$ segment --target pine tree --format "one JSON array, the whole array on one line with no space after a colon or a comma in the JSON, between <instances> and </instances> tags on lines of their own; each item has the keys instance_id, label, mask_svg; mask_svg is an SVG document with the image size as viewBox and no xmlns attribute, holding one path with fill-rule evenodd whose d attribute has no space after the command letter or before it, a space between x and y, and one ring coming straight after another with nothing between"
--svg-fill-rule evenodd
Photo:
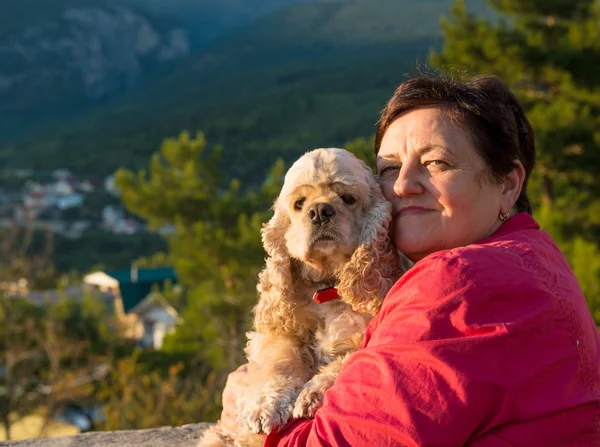
<instances>
[{"instance_id":1,"label":"pine tree","mask_svg":"<svg viewBox=\"0 0 600 447\"><path fill-rule=\"evenodd\" d=\"M251 316L250 308L257 300L256 287L257 276L264 262L264 253L260 237L261 224L267 221L272 203L280 188L284 165L278 161L259 190L244 190L238 180L226 181L226 176L221 169L221 149L217 147L209 151L201 133L192 139L185 131L176 139L167 139L152 158L149 170L141 170L137 174L123 169L118 172L117 181L126 208L146 219L154 229L171 223L177 231L169 238L169 256L175 267L181 283L188 288L187 305L183 312L184 322L173 335L165 340L164 349L201 353L203 360L215 370L232 369L244 361L242 349L245 343L245 332L250 328Z\"/></svg>"},{"instance_id":2,"label":"pine tree","mask_svg":"<svg viewBox=\"0 0 600 447\"><path fill-rule=\"evenodd\" d=\"M597 174L600 170L600 26L600 3L593 0L490 0L488 4L500 14L498 20L492 22L476 18L468 13L463 0L457 0L451 12L450 19L442 22L446 42L441 53L433 52L431 58L432 65L453 75L481 73L495 74L505 80L522 101L536 133L538 160L530 186L530 192L537 218L544 229L550 231L568 257L578 277L598 322L600 322L600 303L596 295L600 287L600 258L598 247L600 235L600 181Z\"/></svg>"}]
</instances>

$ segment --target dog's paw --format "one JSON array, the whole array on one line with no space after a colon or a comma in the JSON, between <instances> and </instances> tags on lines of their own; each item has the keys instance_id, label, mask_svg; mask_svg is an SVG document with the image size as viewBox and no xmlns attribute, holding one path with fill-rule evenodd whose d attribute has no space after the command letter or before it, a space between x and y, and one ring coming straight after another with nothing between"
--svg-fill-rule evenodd
<instances>
[{"instance_id":1,"label":"dog's paw","mask_svg":"<svg viewBox=\"0 0 600 447\"><path fill-rule=\"evenodd\" d=\"M257 434L262 433L268 434L272 431L283 427L291 419L293 408L293 404L298 393L296 390L287 390L283 391L265 391L255 398L245 402L243 409L240 415L240 423L244 426L248 427L250 431Z\"/></svg>"},{"instance_id":2,"label":"dog's paw","mask_svg":"<svg viewBox=\"0 0 600 447\"><path fill-rule=\"evenodd\" d=\"M304 386L295 403L294 409L292 414L294 418L313 418L317 410L322 406L325 392L332 386L335 380L335 375L326 373L316 375L308 382Z\"/></svg>"},{"instance_id":3,"label":"dog's paw","mask_svg":"<svg viewBox=\"0 0 600 447\"><path fill-rule=\"evenodd\" d=\"M195 447L234 447L234 440L230 437L225 434L220 428L219 424L212 426L204 432L203 436L199 442Z\"/></svg>"}]
</instances>

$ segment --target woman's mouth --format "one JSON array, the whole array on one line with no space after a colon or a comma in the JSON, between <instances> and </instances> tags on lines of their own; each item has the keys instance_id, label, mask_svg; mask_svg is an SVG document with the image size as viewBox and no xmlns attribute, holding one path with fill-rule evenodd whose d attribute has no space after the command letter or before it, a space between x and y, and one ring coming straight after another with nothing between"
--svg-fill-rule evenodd
<instances>
[{"instance_id":1,"label":"woman's mouth","mask_svg":"<svg viewBox=\"0 0 600 447\"><path fill-rule=\"evenodd\" d=\"M434 210L423 207L417 206L406 206L401 208L394 214L397 216L403 217L413 215L419 215L429 213L433 211L435 211Z\"/></svg>"}]
</instances>

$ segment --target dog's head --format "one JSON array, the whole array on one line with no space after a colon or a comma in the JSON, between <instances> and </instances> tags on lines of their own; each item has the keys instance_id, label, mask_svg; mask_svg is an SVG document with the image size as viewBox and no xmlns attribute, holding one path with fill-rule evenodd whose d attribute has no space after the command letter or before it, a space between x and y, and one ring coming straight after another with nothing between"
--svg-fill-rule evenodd
<instances>
[{"instance_id":1,"label":"dog's head","mask_svg":"<svg viewBox=\"0 0 600 447\"><path fill-rule=\"evenodd\" d=\"M378 187L370 171L365 164L352 154L342 149L318 149L306 154L294 163L286 175L283 188L275 206L276 214L284 215L288 223L284 234L278 236L283 238L286 249L291 257L298 259L324 274L338 270L348 261L360 242L361 231L372 203L371 190Z\"/></svg>"},{"instance_id":2,"label":"dog's head","mask_svg":"<svg viewBox=\"0 0 600 447\"><path fill-rule=\"evenodd\" d=\"M302 265L302 276L314 282L323 281L335 276L343 300L351 303L357 310L373 312L378 307L384 295L396 279L399 262L387 236L391 207L383 197L379 187L370 170L364 163L348 151L341 149L317 149L306 154L293 164L287 173L281 193L274 206L274 216L263 229L262 235L265 248L269 256L266 272L280 277L278 281L286 290L281 299L289 298L292 294L291 259L300 260Z\"/></svg>"}]
</instances>

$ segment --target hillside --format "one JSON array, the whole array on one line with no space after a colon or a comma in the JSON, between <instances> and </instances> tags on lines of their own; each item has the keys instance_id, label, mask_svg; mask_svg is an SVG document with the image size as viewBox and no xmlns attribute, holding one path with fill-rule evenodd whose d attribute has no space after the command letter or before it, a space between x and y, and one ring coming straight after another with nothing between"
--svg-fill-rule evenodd
<instances>
[{"instance_id":1,"label":"hillside","mask_svg":"<svg viewBox=\"0 0 600 447\"><path fill-rule=\"evenodd\" d=\"M123 0L130 4L156 14L166 15L175 18L187 28L194 46L203 45L223 35L232 29L250 22L266 14L294 4L312 2L316 0Z\"/></svg>"},{"instance_id":2,"label":"hillside","mask_svg":"<svg viewBox=\"0 0 600 447\"><path fill-rule=\"evenodd\" d=\"M216 38L267 13L305 0L4 0L0 5L0 140L7 140L36 130L41 125L51 126L85 112L91 107L105 106L117 102L123 93L134 90L154 78L158 78L171 68L172 62L186 57Z\"/></svg>"},{"instance_id":3,"label":"hillside","mask_svg":"<svg viewBox=\"0 0 600 447\"><path fill-rule=\"evenodd\" d=\"M48 22L56 20L60 18L65 10L72 8L97 8L102 9L110 6L110 0L54 0L50 1L46 0L3 0L0 4L0 39L13 34L21 32L29 27L38 26Z\"/></svg>"},{"instance_id":4,"label":"hillside","mask_svg":"<svg viewBox=\"0 0 600 447\"><path fill-rule=\"evenodd\" d=\"M282 155L290 159L315 146L341 145L350 139L372 134L378 113L385 100L417 60L425 61L430 47L439 45L439 18L450 6L451 0L357 0L349 2L322 2L293 5L263 17L217 41L198 55L194 55L175 65L172 73L129 95L118 105L95 110L76 121L17 142L0 146L0 156L4 164L37 168L67 167L92 175L105 175L120 166L140 167L145 165L164 137L174 135L184 129L205 131L210 143L224 145L231 174L250 181L259 180L275 157ZM486 10L482 0L473 4L482 11Z\"/></svg>"},{"instance_id":5,"label":"hillside","mask_svg":"<svg viewBox=\"0 0 600 447\"><path fill-rule=\"evenodd\" d=\"M0 7L0 139L7 139L32 130L40 123L47 121L60 122L86 110L90 105L105 103L125 91L134 87L150 73L170 65L190 53L190 43L186 31L175 20L141 11L125 4L103 0L25 0L21 1L5 0Z\"/></svg>"}]
</instances>

